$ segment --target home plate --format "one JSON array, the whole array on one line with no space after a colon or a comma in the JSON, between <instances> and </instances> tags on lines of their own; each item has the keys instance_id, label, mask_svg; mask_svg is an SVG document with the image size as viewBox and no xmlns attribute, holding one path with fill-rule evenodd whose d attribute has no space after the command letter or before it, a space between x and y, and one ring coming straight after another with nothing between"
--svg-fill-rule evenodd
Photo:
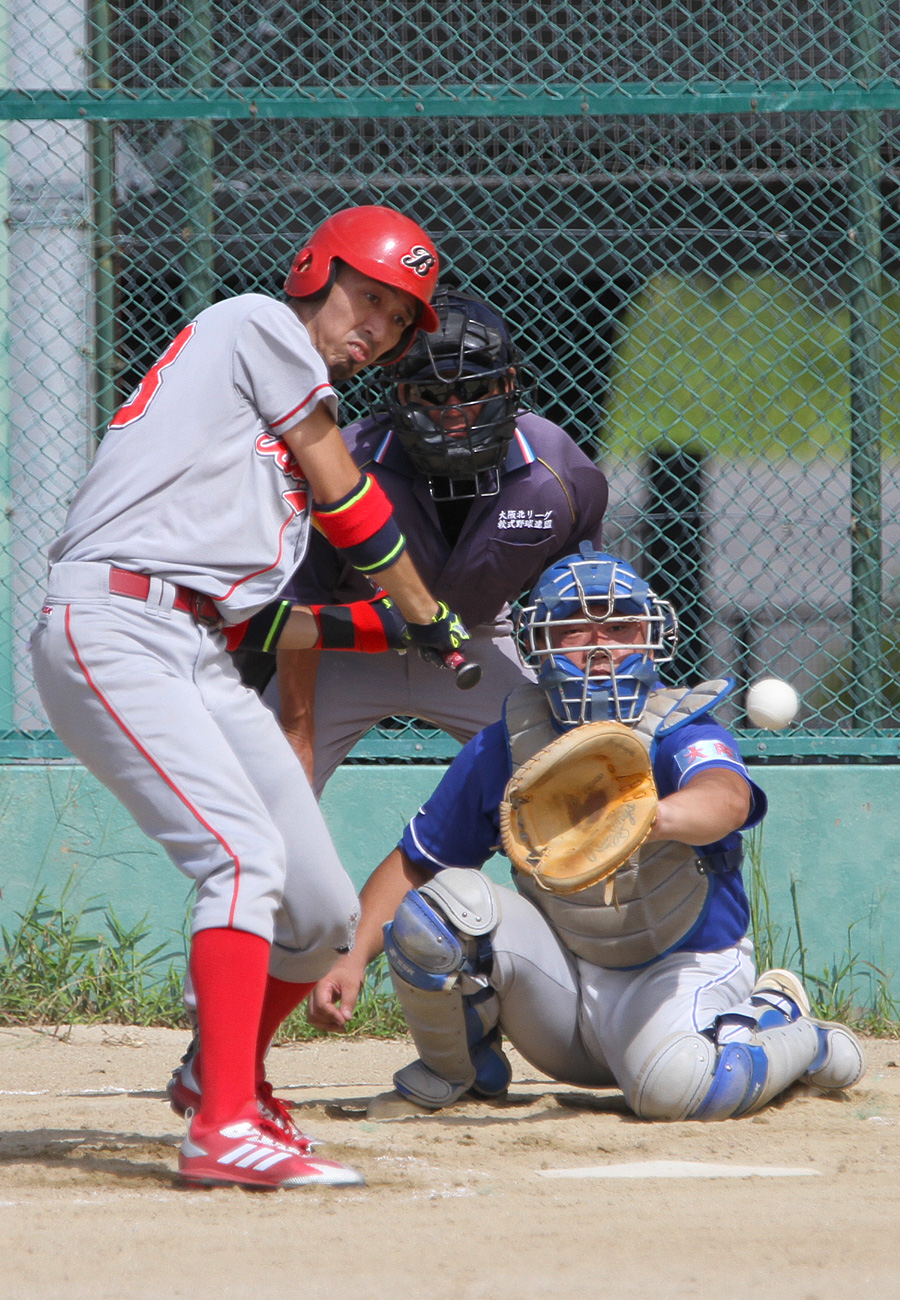
<instances>
[{"instance_id":1,"label":"home plate","mask_svg":"<svg viewBox=\"0 0 900 1300\"><path fill-rule=\"evenodd\" d=\"M624 1164L536 1171L540 1176L550 1178L602 1179L627 1178L699 1178L798 1177L819 1175L819 1171L811 1168L763 1166L750 1166L683 1161L649 1161Z\"/></svg>"}]
</instances>

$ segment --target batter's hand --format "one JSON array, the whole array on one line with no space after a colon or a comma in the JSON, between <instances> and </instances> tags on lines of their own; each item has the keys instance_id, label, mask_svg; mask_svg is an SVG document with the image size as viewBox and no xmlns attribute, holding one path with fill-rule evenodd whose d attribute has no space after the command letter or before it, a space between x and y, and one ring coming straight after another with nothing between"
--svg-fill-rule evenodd
<instances>
[{"instance_id":1,"label":"batter's hand","mask_svg":"<svg viewBox=\"0 0 900 1300\"><path fill-rule=\"evenodd\" d=\"M351 1018L365 977L365 970L360 971L350 964L344 964L339 960L315 986L310 995L307 1005L307 1018L313 1026L324 1031L342 1032Z\"/></svg>"},{"instance_id":2,"label":"batter's hand","mask_svg":"<svg viewBox=\"0 0 900 1300\"><path fill-rule=\"evenodd\" d=\"M408 623L404 635L404 644L410 647L418 648L423 658L442 665L444 655L454 652L459 652L466 642L470 640L470 635L458 616L453 613L444 602L439 602L437 612L429 624Z\"/></svg>"}]
</instances>

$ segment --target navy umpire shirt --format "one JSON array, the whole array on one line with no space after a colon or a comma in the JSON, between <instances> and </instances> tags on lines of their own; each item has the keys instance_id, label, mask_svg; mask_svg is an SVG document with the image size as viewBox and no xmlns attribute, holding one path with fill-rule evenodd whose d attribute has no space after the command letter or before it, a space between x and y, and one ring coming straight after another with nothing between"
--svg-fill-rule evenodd
<instances>
[{"instance_id":1,"label":"navy umpire shirt","mask_svg":"<svg viewBox=\"0 0 900 1300\"><path fill-rule=\"evenodd\" d=\"M606 478L561 428L534 413L520 413L500 475L499 494L473 499L457 540L451 545L442 531L438 509L429 492L426 478L415 470L386 418L369 417L341 431L354 461L375 477L392 503L396 520L406 537L409 552L426 586L471 628L495 622L506 606L531 589L541 574L555 560L576 551L582 539L601 549L602 520L609 496ZM299 603L329 603L365 599L372 594L371 584L318 534L312 535L307 556L284 593Z\"/></svg>"}]
</instances>

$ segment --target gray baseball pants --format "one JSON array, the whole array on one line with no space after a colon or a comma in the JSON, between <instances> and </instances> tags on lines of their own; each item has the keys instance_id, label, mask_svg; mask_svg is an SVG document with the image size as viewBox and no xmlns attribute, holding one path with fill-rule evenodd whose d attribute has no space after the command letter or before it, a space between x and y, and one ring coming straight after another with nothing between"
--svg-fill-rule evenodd
<instances>
[{"instance_id":1,"label":"gray baseball pants","mask_svg":"<svg viewBox=\"0 0 900 1300\"><path fill-rule=\"evenodd\" d=\"M327 651L320 656L315 693L314 791L318 798L330 777L360 739L381 720L393 716L409 716L429 721L463 744L484 727L499 720L506 695L525 680L533 680L532 674L520 666L508 621L471 630L471 640L464 648L465 657L480 663L484 672L478 686L464 692L457 687L452 672L427 662L416 652L371 654ZM277 680L273 678L263 695L267 704L278 714Z\"/></svg>"},{"instance_id":2,"label":"gray baseball pants","mask_svg":"<svg viewBox=\"0 0 900 1300\"><path fill-rule=\"evenodd\" d=\"M80 761L123 802L140 826L197 885L191 931L229 926L256 934L273 944L270 973L284 981L313 982L329 970L337 952L351 947L358 915L357 895L340 862L300 764L272 715L253 691L243 686L227 652L222 634L198 624L189 613L173 609L174 586L154 578L147 602L108 593L109 565L102 563L59 563L52 570L44 607L31 640L35 680L53 729Z\"/></svg>"},{"instance_id":3,"label":"gray baseball pants","mask_svg":"<svg viewBox=\"0 0 900 1300\"><path fill-rule=\"evenodd\" d=\"M709 953L675 952L637 971L597 967L570 954L535 904L509 889L495 887L502 918L492 937L494 960L489 982L499 996L499 1024L510 1041L531 1064L557 1080L583 1086L619 1086L630 1104L641 1067L667 1037L680 1032L696 1033L749 997L755 978L752 943L746 938L733 947Z\"/></svg>"}]
</instances>

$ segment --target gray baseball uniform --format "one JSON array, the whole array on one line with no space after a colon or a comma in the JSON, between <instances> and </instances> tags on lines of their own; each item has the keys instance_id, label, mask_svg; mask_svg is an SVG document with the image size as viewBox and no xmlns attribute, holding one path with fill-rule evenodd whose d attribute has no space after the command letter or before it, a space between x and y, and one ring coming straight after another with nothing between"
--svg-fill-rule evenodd
<instances>
[{"instance_id":1,"label":"gray baseball uniform","mask_svg":"<svg viewBox=\"0 0 900 1300\"><path fill-rule=\"evenodd\" d=\"M330 776L360 738L382 718L401 715L429 720L462 743L500 716L504 697L528 675L520 666L511 635L509 604L530 588L547 566L586 540L599 545L608 492L605 477L562 429L533 413L522 412L502 468L499 494L473 499L456 538L446 536L443 519L422 475L417 473L386 420L370 417L342 431L353 459L375 477L391 501L415 564L430 590L458 612L473 636L465 654L482 665L483 679L475 690L458 692L450 672L437 673L415 655L330 653L320 658L315 691L315 792L320 794ZM287 592L301 604L364 599L372 589L320 536L312 536L308 555ZM274 682L265 695L277 707Z\"/></svg>"},{"instance_id":2,"label":"gray baseball uniform","mask_svg":"<svg viewBox=\"0 0 900 1300\"><path fill-rule=\"evenodd\" d=\"M286 304L250 293L206 309L173 341L117 415L75 500L62 535L51 549L48 595L31 641L35 678L52 725L62 740L127 806L139 824L197 884L193 931L231 925L273 942L271 974L296 982L314 981L329 968L336 950L351 945L358 905L298 762L271 715L237 675L216 622L238 623L264 606L280 591L306 551L309 520L306 483L279 429L291 428L324 401L333 415L338 405L325 366L298 317Z\"/></svg>"}]
</instances>

